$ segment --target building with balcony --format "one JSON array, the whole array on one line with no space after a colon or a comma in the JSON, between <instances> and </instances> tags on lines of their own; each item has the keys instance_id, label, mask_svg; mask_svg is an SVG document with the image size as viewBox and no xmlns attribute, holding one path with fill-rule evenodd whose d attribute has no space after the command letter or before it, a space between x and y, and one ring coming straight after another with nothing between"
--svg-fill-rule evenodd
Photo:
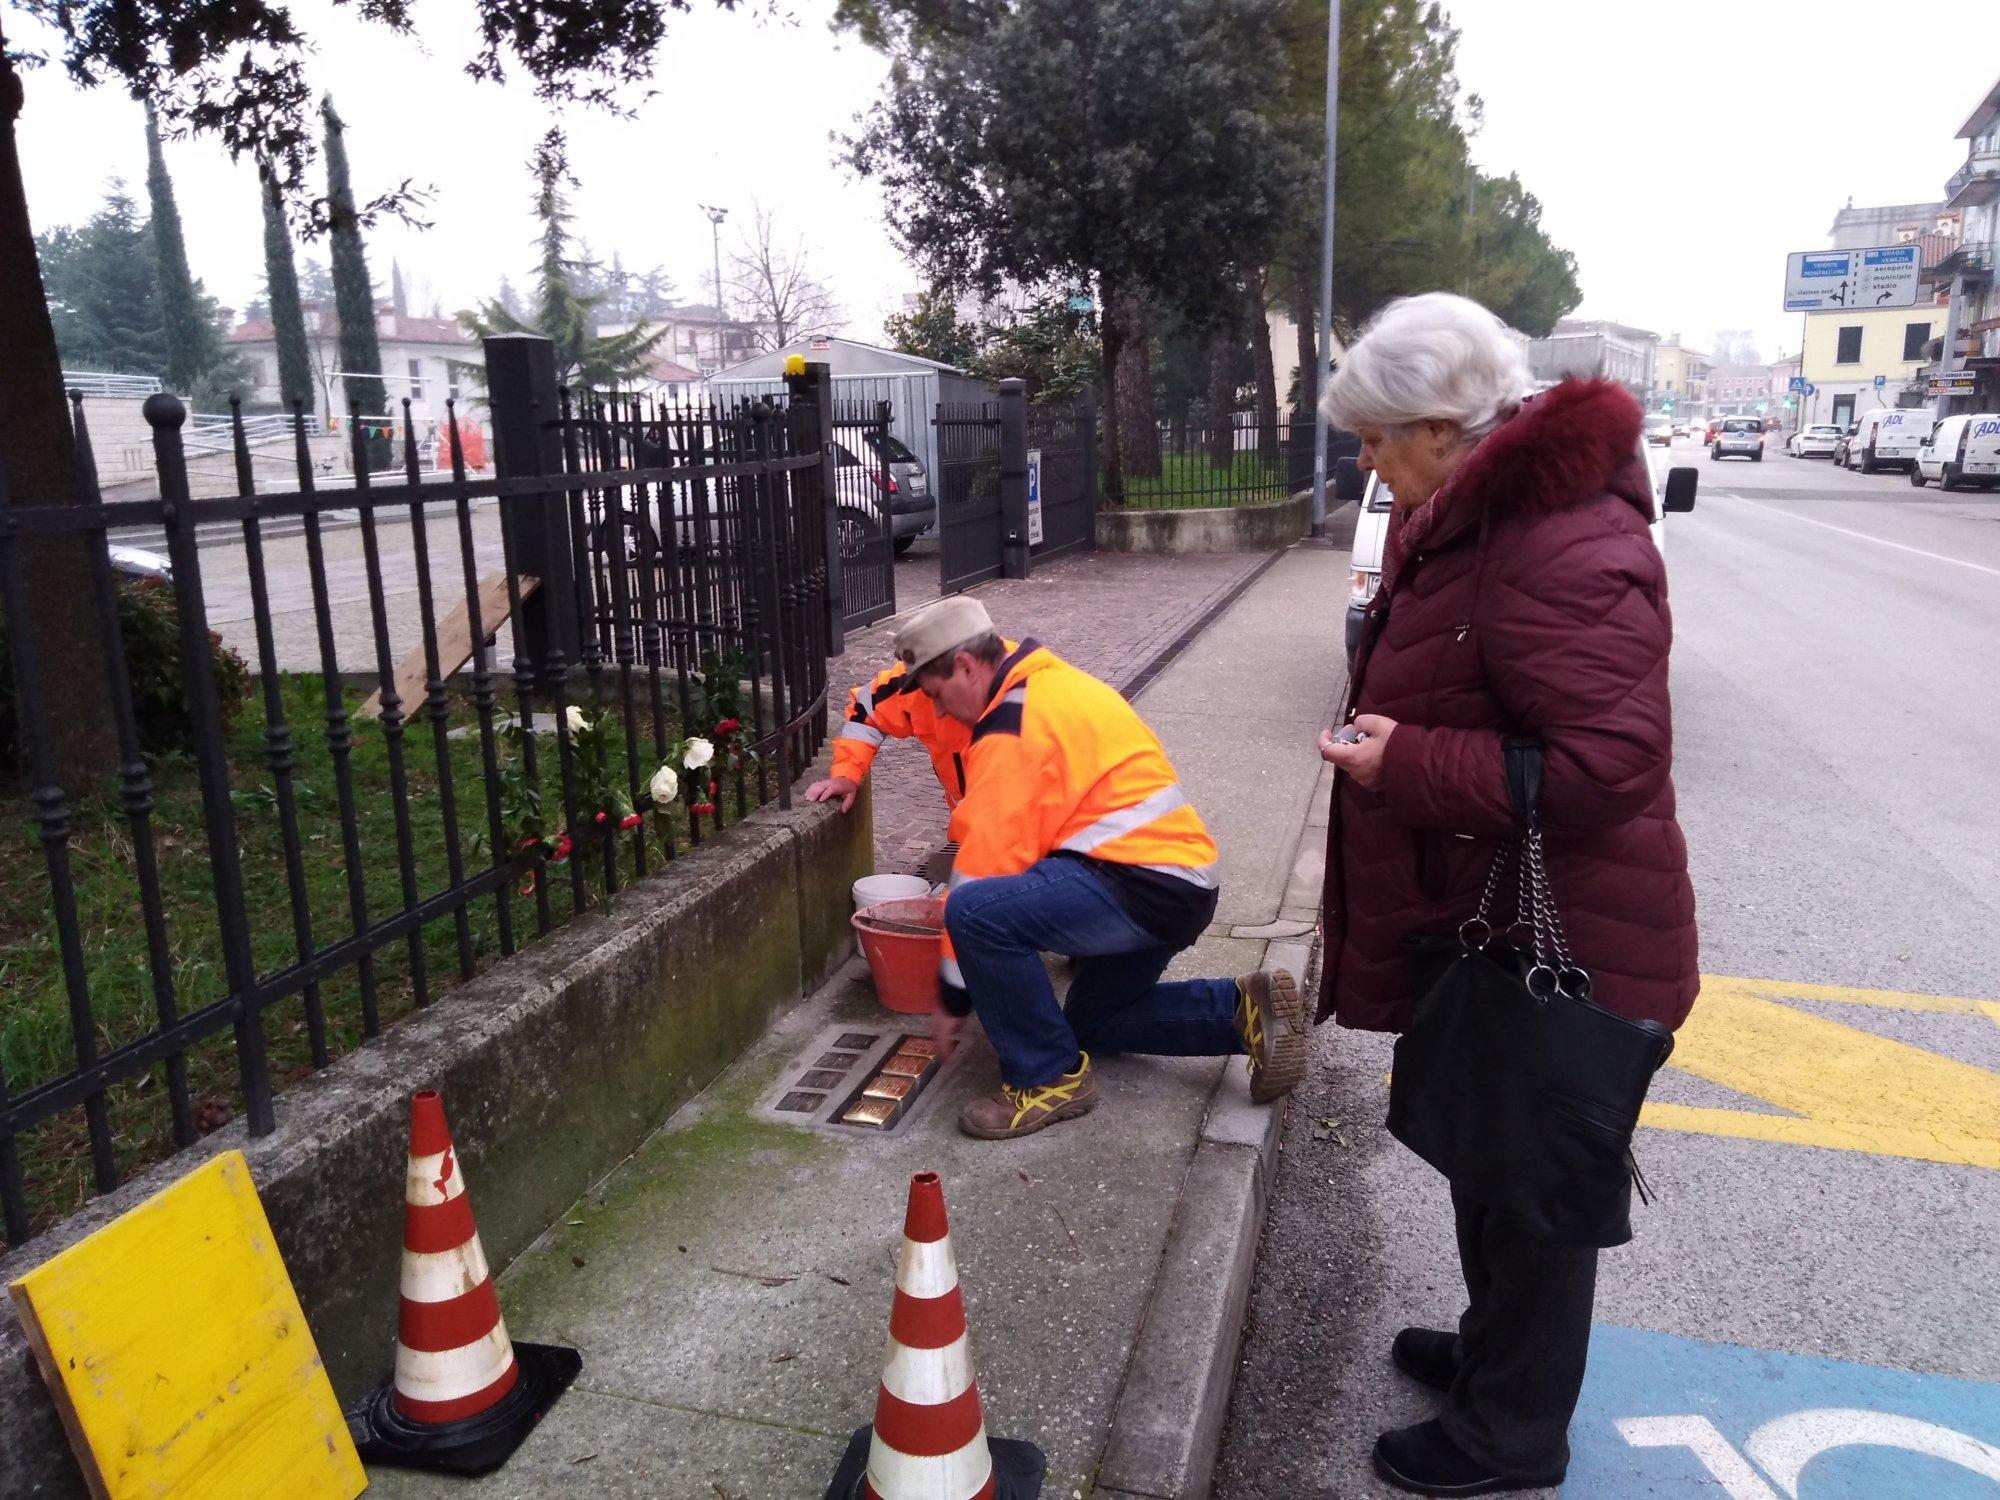
<instances>
[{"instance_id":1,"label":"building with balcony","mask_svg":"<svg viewBox=\"0 0 2000 1500\"><path fill-rule=\"evenodd\" d=\"M1657 333L1610 321L1561 319L1548 337L1529 341L1527 355L1531 374L1538 383L1552 383L1574 376L1599 376L1623 383L1643 404L1651 401L1655 379L1655 355L1660 341Z\"/></svg>"},{"instance_id":2,"label":"building with balcony","mask_svg":"<svg viewBox=\"0 0 2000 1500\"><path fill-rule=\"evenodd\" d=\"M1956 137L1967 142L1967 159L1945 184L1946 206L1962 215L1963 224L1958 245L1938 262L1932 275L1956 287L1961 297L1959 319L1963 367L1978 373L1978 384L1970 394L1950 400L1948 411L1990 411L2000 407L2000 299L1995 290L1996 249L2000 249L2000 81L1995 82L1964 122Z\"/></svg>"},{"instance_id":3,"label":"building with balcony","mask_svg":"<svg viewBox=\"0 0 2000 1500\"><path fill-rule=\"evenodd\" d=\"M1709 384L1713 366L1708 357L1684 346L1677 334L1658 344L1655 354L1653 408L1672 411L1677 418L1701 418L1707 414L1710 395Z\"/></svg>"}]
</instances>

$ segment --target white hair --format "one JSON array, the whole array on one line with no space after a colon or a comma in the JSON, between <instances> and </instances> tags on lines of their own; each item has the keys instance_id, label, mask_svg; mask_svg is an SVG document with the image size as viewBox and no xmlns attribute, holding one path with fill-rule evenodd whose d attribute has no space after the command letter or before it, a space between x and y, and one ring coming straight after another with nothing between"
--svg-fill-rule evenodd
<instances>
[{"instance_id":1,"label":"white hair","mask_svg":"<svg viewBox=\"0 0 2000 1500\"><path fill-rule=\"evenodd\" d=\"M1377 313L1340 360L1329 381L1321 404L1330 424L1352 432L1363 426L1394 430L1425 419L1455 422L1471 441L1482 437L1515 412L1531 382L1523 349L1494 314L1471 300L1450 293L1430 293L1394 300Z\"/></svg>"}]
</instances>

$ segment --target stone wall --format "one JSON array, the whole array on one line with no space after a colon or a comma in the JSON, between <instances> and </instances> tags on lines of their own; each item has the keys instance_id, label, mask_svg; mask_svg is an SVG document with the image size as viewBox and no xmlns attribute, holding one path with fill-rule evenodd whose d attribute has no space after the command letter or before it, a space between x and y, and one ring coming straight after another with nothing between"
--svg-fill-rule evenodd
<instances>
[{"instance_id":1,"label":"stone wall","mask_svg":"<svg viewBox=\"0 0 2000 1500\"><path fill-rule=\"evenodd\" d=\"M872 868L872 815L865 797L849 815L800 801L789 813L771 806L448 995L277 1098L277 1131L255 1140L233 1123L0 1260L0 1282L11 1280L225 1149L244 1151L320 1352L344 1405L388 1375L395 1338L409 1095L426 1086L441 1090L489 1260L497 1274L575 1199L756 1040L778 1009L831 973L851 953L849 886ZM0 1495L80 1498L83 1483L17 1320L0 1318ZM198 1308L163 1311L163 1316L200 1317Z\"/></svg>"},{"instance_id":2,"label":"stone wall","mask_svg":"<svg viewBox=\"0 0 2000 1500\"><path fill-rule=\"evenodd\" d=\"M1099 507L1096 518L1096 540L1099 551L1160 554L1226 552L1244 550L1267 551L1291 545L1309 532L1311 521L1311 496L1309 490L1279 502L1226 508L1163 509Z\"/></svg>"}]
</instances>

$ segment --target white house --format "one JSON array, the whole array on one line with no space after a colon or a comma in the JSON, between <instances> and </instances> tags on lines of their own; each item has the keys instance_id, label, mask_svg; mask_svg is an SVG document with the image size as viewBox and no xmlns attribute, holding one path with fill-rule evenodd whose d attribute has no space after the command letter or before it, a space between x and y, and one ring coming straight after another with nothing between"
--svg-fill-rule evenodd
<instances>
[{"instance_id":1,"label":"white house","mask_svg":"<svg viewBox=\"0 0 2000 1500\"><path fill-rule=\"evenodd\" d=\"M413 418L425 422L443 420L446 400L464 398L464 366L483 367L483 349L454 319L403 316L379 309L375 321L381 356L381 376L392 412L399 412L401 399L409 398ZM345 398L341 386L338 349L338 324L332 309L308 306L304 312L314 384L313 408L323 415L344 416ZM281 405L275 330L268 318L239 324L228 335L229 348L244 357L251 370L251 383L244 393L244 407L278 409Z\"/></svg>"}]
</instances>

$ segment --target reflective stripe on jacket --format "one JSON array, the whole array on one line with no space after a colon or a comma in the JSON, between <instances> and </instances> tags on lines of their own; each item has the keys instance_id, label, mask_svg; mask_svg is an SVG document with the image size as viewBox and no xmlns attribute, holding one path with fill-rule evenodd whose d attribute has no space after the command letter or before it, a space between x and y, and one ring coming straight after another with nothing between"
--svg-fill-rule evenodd
<instances>
[{"instance_id":1,"label":"reflective stripe on jacket","mask_svg":"<svg viewBox=\"0 0 2000 1500\"><path fill-rule=\"evenodd\" d=\"M859 784L867 777L876 754L886 738L917 739L928 751L948 807L955 808L964 794L966 783L964 755L972 743L972 729L939 713L900 662L850 692L847 711L835 740L832 773ZM1010 653L1016 644L1007 642Z\"/></svg>"},{"instance_id":2,"label":"reflective stripe on jacket","mask_svg":"<svg viewBox=\"0 0 2000 1500\"><path fill-rule=\"evenodd\" d=\"M990 706L971 732L967 793L951 817L950 836L958 845L948 901L979 879L1022 873L1044 857L1061 852L1152 871L1210 890L1217 885L1218 850L1188 798L1157 737L1117 691L1029 640L1012 649L1001 667ZM947 932L940 974L947 986L964 987Z\"/></svg>"}]
</instances>

